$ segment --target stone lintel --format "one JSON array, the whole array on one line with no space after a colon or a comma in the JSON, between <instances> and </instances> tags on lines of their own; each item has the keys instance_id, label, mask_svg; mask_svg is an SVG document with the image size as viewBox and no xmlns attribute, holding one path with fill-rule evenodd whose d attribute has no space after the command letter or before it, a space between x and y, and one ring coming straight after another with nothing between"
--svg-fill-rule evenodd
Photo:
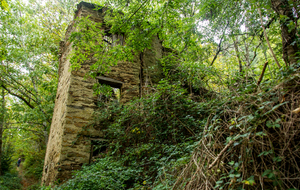
<instances>
[{"instance_id":1,"label":"stone lintel","mask_svg":"<svg viewBox=\"0 0 300 190\"><path fill-rule=\"evenodd\" d=\"M110 86L115 88L119 88L121 89L123 84L124 84L123 82L113 79L106 77L100 76L98 76L95 78L99 80L99 83L104 84L106 84Z\"/></svg>"}]
</instances>

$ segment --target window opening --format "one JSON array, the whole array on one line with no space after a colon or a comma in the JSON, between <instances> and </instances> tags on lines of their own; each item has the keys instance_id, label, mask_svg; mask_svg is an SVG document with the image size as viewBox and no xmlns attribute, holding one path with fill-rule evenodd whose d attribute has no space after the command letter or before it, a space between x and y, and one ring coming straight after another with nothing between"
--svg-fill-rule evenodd
<instances>
[{"instance_id":1,"label":"window opening","mask_svg":"<svg viewBox=\"0 0 300 190\"><path fill-rule=\"evenodd\" d=\"M101 107L102 106L107 103L114 101L115 102L120 102L120 96L121 98L120 90L119 88L115 88L111 87L108 86L108 87L110 91L111 92L104 93L100 93L97 98L97 106Z\"/></svg>"},{"instance_id":2,"label":"window opening","mask_svg":"<svg viewBox=\"0 0 300 190\"><path fill-rule=\"evenodd\" d=\"M90 160L89 162L91 163L95 161L96 161L97 158L101 158L102 157L107 153L108 149L108 142L106 140L102 139L99 139L95 140L91 140L91 145Z\"/></svg>"},{"instance_id":3,"label":"window opening","mask_svg":"<svg viewBox=\"0 0 300 190\"><path fill-rule=\"evenodd\" d=\"M105 36L102 38L104 39L102 40L110 45L112 45L113 41L111 37L109 36Z\"/></svg>"},{"instance_id":4,"label":"window opening","mask_svg":"<svg viewBox=\"0 0 300 190\"><path fill-rule=\"evenodd\" d=\"M114 93L113 94L115 98L118 102L120 102L120 98L121 94L120 93L120 89L118 88L112 88Z\"/></svg>"},{"instance_id":5,"label":"window opening","mask_svg":"<svg viewBox=\"0 0 300 190\"><path fill-rule=\"evenodd\" d=\"M112 46L116 46L118 44L123 45L124 40L124 36L121 34L113 34L109 35L107 33L104 37L103 35L103 41L107 43L110 47Z\"/></svg>"},{"instance_id":6,"label":"window opening","mask_svg":"<svg viewBox=\"0 0 300 190\"><path fill-rule=\"evenodd\" d=\"M117 80L106 77L101 76L97 76L96 79L98 79L98 83L101 84L100 88L103 88L103 91L108 93L100 93L97 98L97 102L96 105L100 107L102 106L106 103L113 101L118 102L120 102L121 94L121 89L123 84L124 83Z\"/></svg>"},{"instance_id":7,"label":"window opening","mask_svg":"<svg viewBox=\"0 0 300 190\"><path fill-rule=\"evenodd\" d=\"M105 51L109 51L109 50L111 47L113 43L113 40L111 36L103 36L103 42L106 42L104 43L103 43L103 47Z\"/></svg>"}]
</instances>

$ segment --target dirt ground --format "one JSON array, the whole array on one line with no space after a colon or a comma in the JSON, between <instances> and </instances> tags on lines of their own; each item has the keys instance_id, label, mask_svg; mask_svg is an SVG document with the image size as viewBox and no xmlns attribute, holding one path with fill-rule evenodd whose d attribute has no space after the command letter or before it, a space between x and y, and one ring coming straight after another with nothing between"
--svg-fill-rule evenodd
<instances>
[{"instance_id":1,"label":"dirt ground","mask_svg":"<svg viewBox=\"0 0 300 190\"><path fill-rule=\"evenodd\" d=\"M26 179L25 174L22 163L19 168L18 166L17 169L20 179L21 177L22 190L27 190L29 186L33 185L34 184L38 183L38 181L32 178L27 178Z\"/></svg>"}]
</instances>

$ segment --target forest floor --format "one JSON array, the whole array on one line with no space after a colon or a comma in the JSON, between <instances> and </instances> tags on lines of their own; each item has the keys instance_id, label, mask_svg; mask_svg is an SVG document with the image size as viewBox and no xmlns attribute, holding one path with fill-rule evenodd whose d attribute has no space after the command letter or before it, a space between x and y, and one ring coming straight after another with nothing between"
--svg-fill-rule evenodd
<instances>
[{"instance_id":1,"label":"forest floor","mask_svg":"<svg viewBox=\"0 0 300 190\"><path fill-rule=\"evenodd\" d=\"M25 172L23 168L23 166L21 163L20 167L17 168L18 173L19 177L21 180L22 190L25 190L29 188L27 187L31 187L30 186L35 184L39 182L37 180L33 178L29 178L25 176Z\"/></svg>"}]
</instances>

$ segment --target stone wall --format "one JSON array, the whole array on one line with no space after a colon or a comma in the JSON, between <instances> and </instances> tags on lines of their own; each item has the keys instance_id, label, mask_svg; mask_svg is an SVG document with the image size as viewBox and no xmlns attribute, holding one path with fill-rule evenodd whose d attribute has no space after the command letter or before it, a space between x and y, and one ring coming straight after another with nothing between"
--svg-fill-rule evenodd
<instances>
[{"instance_id":1,"label":"stone wall","mask_svg":"<svg viewBox=\"0 0 300 190\"><path fill-rule=\"evenodd\" d=\"M76 71L71 71L68 56L72 50L72 43L68 40L72 32L77 30L74 26L74 20L67 29L65 40L60 45L60 53L61 51L59 70L59 79L53 117L46 154L42 180L42 184L47 185L52 185L55 183L61 183L70 178L73 170L80 169L83 164L89 163L91 156L91 140L101 138L105 135L101 131L93 127L93 114L95 109L97 109L96 104L97 99L94 94L92 87L99 80L90 78L84 78L89 71L91 65L96 61L91 59L83 65ZM161 43L156 36L152 43L152 48L139 55L133 62L119 62L118 65L112 67L110 73L104 76L122 83L121 92L121 102L124 103L142 95L143 88L151 85L152 81L156 82L160 80L161 74L161 70L157 63L162 56L162 48ZM98 22L103 22L103 16L105 8L95 10L96 6L89 3L82 2L78 5L75 17L85 17L89 15L89 19Z\"/></svg>"}]
</instances>

